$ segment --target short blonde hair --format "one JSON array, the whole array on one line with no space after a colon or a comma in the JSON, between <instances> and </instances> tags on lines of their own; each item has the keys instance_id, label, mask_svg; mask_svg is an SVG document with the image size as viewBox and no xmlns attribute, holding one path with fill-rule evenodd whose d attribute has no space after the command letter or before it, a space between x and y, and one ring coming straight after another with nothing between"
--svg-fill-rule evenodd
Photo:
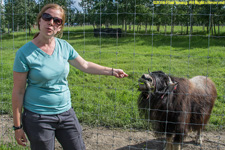
<instances>
[{"instance_id":1,"label":"short blonde hair","mask_svg":"<svg viewBox=\"0 0 225 150\"><path fill-rule=\"evenodd\" d=\"M63 30L65 22L66 17L65 16L65 12L62 6L61 6L57 4L48 4L44 6L39 13L37 17L36 22L38 26L39 31L40 29L40 27L39 22L41 18L43 13L45 13L46 10L51 9L55 9L60 10L62 14L62 19L61 17L62 21L61 30L58 32L57 32L55 36L59 36L61 38L63 35ZM38 33L36 34L35 34L34 38L35 38L40 34Z\"/></svg>"}]
</instances>

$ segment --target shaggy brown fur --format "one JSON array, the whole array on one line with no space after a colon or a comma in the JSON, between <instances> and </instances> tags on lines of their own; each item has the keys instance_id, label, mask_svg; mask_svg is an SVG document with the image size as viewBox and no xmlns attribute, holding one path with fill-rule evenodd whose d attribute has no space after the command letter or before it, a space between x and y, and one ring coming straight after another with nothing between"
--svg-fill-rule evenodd
<instances>
[{"instance_id":1,"label":"shaggy brown fur","mask_svg":"<svg viewBox=\"0 0 225 150\"><path fill-rule=\"evenodd\" d=\"M208 121L217 96L217 92L214 84L209 78L202 76L197 76L189 80L185 78L172 77L167 75L164 72L158 71L142 75L139 81L139 89L141 93L138 100L138 105L141 115L144 115L146 119L150 119L151 122L156 133L166 134L167 142L165 149L171 150L174 149L181 150L181 144L184 138L190 130L197 131L196 142L201 144L201 130L204 128Z\"/></svg>"}]
</instances>

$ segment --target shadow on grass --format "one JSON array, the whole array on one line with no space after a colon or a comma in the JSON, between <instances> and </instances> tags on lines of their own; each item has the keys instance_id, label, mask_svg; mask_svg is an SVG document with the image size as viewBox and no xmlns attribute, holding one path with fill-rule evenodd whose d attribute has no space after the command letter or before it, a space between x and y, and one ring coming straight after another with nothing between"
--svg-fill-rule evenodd
<instances>
[{"instance_id":1,"label":"shadow on grass","mask_svg":"<svg viewBox=\"0 0 225 150\"><path fill-rule=\"evenodd\" d=\"M207 48L210 46L220 46L224 47L225 45L224 41L225 39L224 35L225 33L221 33L220 36L213 36L209 37L203 32L198 32L194 33L190 36L191 35L184 35L186 34L181 35L180 33L175 34L165 33L167 34L157 32L145 34L146 33L135 33L131 32L123 33L122 37L118 38L106 37L94 37L94 30L92 29L84 29L86 30L78 29L72 29L71 31L65 30L64 30L62 39L68 40L71 45L75 44L84 45L93 45L98 46L103 44L109 46L113 45L124 46L132 44L134 44L138 46L152 46L150 47L170 46L176 49L176 48L182 50L197 48ZM2 37L3 40L8 40L23 41L28 40L28 41L32 39L35 33L36 32L32 32L29 36L29 33L21 32L16 32L8 34L3 34Z\"/></svg>"},{"instance_id":2,"label":"shadow on grass","mask_svg":"<svg viewBox=\"0 0 225 150\"><path fill-rule=\"evenodd\" d=\"M163 138L158 138L160 139L156 139L147 141L137 144L133 145L129 145L118 149L116 150L144 150L142 149L147 150L163 150L164 146L165 148L166 142L165 144L166 140ZM186 148L190 149L187 147L196 147L196 149L199 148L200 145L196 145L194 141L187 141L189 142L185 142L181 145L183 149L184 148Z\"/></svg>"},{"instance_id":3,"label":"shadow on grass","mask_svg":"<svg viewBox=\"0 0 225 150\"><path fill-rule=\"evenodd\" d=\"M163 140L165 139L154 139L156 140L152 140L148 141L133 145L129 145L118 149L116 150L141 150L145 149L147 150L147 149L151 150L149 149L154 150L162 150L164 148L164 144Z\"/></svg>"},{"instance_id":4,"label":"shadow on grass","mask_svg":"<svg viewBox=\"0 0 225 150\"><path fill-rule=\"evenodd\" d=\"M118 38L106 37L94 37L94 33L93 30L78 30L75 32L70 32L70 33L66 35L67 31L64 32L64 34L63 38L66 39L69 37L70 40L78 40L70 43L72 44L76 44L75 43L80 45L84 44L84 39L85 41L85 45L98 45L102 44L107 45L108 43L110 47L111 44L122 46L135 43L135 45L146 46L151 46L155 47L164 46L170 46L174 48L184 49L184 50L188 49L199 48L207 48L210 46L225 46L224 42L225 38L224 36L213 36L209 37L205 34L203 32L199 33L193 33L190 37L190 35L173 34L174 35L168 34L157 33L152 34L138 33L130 33L132 32L123 33L122 37Z\"/></svg>"}]
</instances>

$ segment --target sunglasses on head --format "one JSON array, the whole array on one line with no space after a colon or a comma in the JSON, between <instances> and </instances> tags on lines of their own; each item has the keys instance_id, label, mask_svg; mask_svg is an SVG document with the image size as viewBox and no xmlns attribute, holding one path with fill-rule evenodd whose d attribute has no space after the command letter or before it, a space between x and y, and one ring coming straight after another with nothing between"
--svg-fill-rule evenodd
<instances>
[{"instance_id":1,"label":"sunglasses on head","mask_svg":"<svg viewBox=\"0 0 225 150\"><path fill-rule=\"evenodd\" d=\"M51 15L47 13L43 13L42 15L42 19L46 21L49 21L53 19L53 22L57 25L61 25L62 23L62 19L56 17L52 17Z\"/></svg>"}]
</instances>

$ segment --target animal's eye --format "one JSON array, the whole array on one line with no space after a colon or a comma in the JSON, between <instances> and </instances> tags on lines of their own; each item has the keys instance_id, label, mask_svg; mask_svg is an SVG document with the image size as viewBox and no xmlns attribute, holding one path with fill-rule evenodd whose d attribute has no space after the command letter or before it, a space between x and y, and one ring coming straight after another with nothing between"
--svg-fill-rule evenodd
<instances>
[{"instance_id":1,"label":"animal's eye","mask_svg":"<svg viewBox=\"0 0 225 150\"><path fill-rule=\"evenodd\" d=\"M146 79L151 82L152 82L152 79L150 78Z\"/></svg>"}]
</instances>

